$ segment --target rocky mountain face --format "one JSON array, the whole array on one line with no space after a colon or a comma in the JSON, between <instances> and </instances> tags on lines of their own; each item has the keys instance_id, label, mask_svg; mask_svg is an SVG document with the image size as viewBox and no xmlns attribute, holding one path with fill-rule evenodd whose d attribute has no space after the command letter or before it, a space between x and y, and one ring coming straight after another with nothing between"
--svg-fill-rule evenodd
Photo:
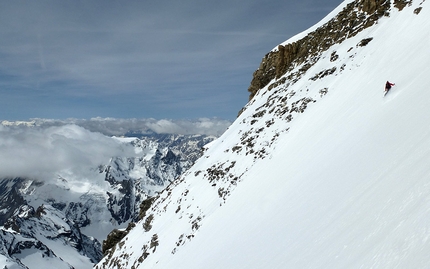
<instances>
[{"instance_id":1,"label":"rocky mountain face","mask_svg":"<svg viewBox=\"0 0 430 269\"><path fill-rule=\"evenodd\" d=\"M19 178L8 178L0 180L0 260L9 268L34 268L34 261L38 262L37 268L90 268L102 258L102 243L111 230L124 228L140 219L142 201L150 201L151 197L161 191L189 168L202 153L202 147L207 143L212 141L215 137L200 135L151 135L153 136L131 139L126 137L123 143L130 143L134 146L137 156L125 158L113 157L107 165L93 168L92 179L78 179L71 175L60 175L54 180Z\"/></svg>"},{"instance_id":2,"label":"rocky mountain face","mask_svg":"<svg viewBox=\"0 0 430 269\"><path fill-rule=\"evenodd\" d=\"M359 0L350 3L340 12L323 25L312 31L302 38L296 41L290 43L277 45L278 47L265 55L258 69L254 72L252 81L248 89L250 93L250 101L259 90L271 83L268 88L269 90L280 85L285 85L287 86L296 82L321 58L322 53L326 51L335 44L340 44L345 40L353 37L365 29L376 24L381 17L390 17L391 0ZM402 10L405 6L410 5L412 1L404 0L394 0L393 4L398 10ZM363 39L356 46L365 46L371 39ZM319 74L319 77L333 73L337 70L328 70L323 73ZM335 52L332 55L333 62L338 57ZM293 71L297 66L301 66L300 69ZM419 8L414 12L419 12Z\"/></svg>"},{"instance_id":3,"label":"rocky mountain face","mask_svg":"<svg viewBox=\"0 0 430 269\"><path fill-rule=\"evenodd\" d=\"M404 257L396 245L402 240L392 235L378 219L399 221L404 216L386 211L393 201L385 191L400 174L388 172L398 169L399 144L409 149L403 142L411 134L398 130L395 141L385 143L388 130L393 130L387 122L397 126L410 124L409 118L391 122L393 113L399 107L416 108L412 93L394 106L381 101L382 90L377 79L388 74L381 71L385 65L377 65L380 57L388 61L397 50L405 51L411 41L389 46L394 31L415 29L425 21L421 12L428 3L424 1L350 0L343 3L329 16L316 26L278 46L266 55L255 74L249 89L250 100L237 119L223 135L207 147L203 156L184 174L156 196L143 217L117 244L108 251L96 268L355 268L380 268L388 259L394 269ZM427 249L413 232L403 247ZM392 189L403 198L419 203L413 194ZM426 63L413 68L415 73L428 69ZM410 58L402 54L397 59L402 65ZM380 238L390 238L390 244L380 245ZM412 34L407 36L415 41L422 41L421 37ZM417 225L417 221L407 227L408 233ZM404 169L402 175L408 176L413 170ZM421 128L421 121L409 128ZM427 212L427 206L422 206L419 212ZM414 254L408 253L409 261L414 260ZM381 50L390 48L388 56ZM367 223L368 211L373 214ZM427 185L427 179L423 177L422 184ZM423 213L418 219L429 217ZM379 193L384 193L383 202Z\"/></svg>"}]
</instances>

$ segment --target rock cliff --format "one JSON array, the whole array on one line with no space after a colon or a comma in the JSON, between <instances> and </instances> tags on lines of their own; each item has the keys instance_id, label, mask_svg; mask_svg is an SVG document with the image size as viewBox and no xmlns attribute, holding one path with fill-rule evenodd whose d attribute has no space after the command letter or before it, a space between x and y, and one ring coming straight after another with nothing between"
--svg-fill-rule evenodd
<instances>
[{"instance_id":1,"label":"rock cliff","mask_svg":"<svg viewBox=\"0 0 430 269\"><path fill-rule=\"evenodd\" d=\"M258 69L254 72L252 81L248 89L250 93L249 99L251 100L255 95L257 91L271 83L269 89L284 83L295 83L313 64L317 62L322 53L326 51L334 44L343 42L346 39L353 37L363 30L377 23L381 17L390 15L391 2L388 0L358 0L348 4L341 12L326 23L299 40L287 44L281 45L265 55ZM412 1L400 0L394 0L394 6L401 10ZM298 71L290 73L288 77L280 78L298 66L301 66Z\"/></svg>"}]
</instances>

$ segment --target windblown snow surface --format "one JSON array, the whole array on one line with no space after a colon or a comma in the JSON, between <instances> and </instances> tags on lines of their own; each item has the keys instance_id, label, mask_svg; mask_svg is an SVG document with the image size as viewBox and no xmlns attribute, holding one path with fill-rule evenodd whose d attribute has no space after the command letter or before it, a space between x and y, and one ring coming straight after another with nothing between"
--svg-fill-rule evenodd
<instances>
[{"instance_id":1,"label":"windblown snow surface","mask_svg":"<svg viewBox=\"0 0 430 269\"><path fill-rule=\"evenodd\" d=\"M241 115L224 134L210 145L202 158L184 175L161 194L143 219L116 248L99 263L98 268L224 268L430 268L430 65L430 1L411 1L401 12L392 5L389 16L381 17L378 23L322 53L321 58L295 83L287 87L283 84L270 90L266 87L260 90ZM384 98L383 91L386 79L397 84ZM334 73L312 80L317 73L337 67ZM362 39L373 38L366 46L357 46ZM345 1L330 16L340 11L349 1ZM334 60L331 56L334 51L339 57ZM418 15L416 9L422 8Z\"/></svg>"}]
</instances>

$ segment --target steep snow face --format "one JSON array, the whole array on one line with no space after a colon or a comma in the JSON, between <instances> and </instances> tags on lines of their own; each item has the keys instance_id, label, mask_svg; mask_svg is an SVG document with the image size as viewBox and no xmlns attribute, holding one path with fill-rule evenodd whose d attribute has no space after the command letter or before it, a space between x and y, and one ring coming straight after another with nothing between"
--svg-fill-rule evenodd
<instances>
[{"instance_id":1,"label":"steep snow face","mask_svg":"<svg viewBox=\"0 0 430 269\"><path fill-rule=\"evenodd\" d=\"M141 222L98 264L97 268L429 268L430 262L428 256L430 249L430 186L429 182L430 134L428 109L430 105L430 81L425 74L430 73L428 47L430 43L430 1L409 1L401 12L392 5L388 16L381 17L377 23L325 51L299 79L264 88L260 90L232 126L218 139L209 145L205 153L187 173L160 194ZM384 98L383 92L386 79L397 83ZM299 65L278 80L299 70L303 66Z\"/></svg>"},{"instance_id":2,"label":"steep snow face","mask_svg":"<svg viewBox=\"0 0 430 269\"><path fill-rule=\"evenodd\" d=\"M41 268L90 268L102 258L102 247L101 243L114 228L125 228L131 222L138 221L141 202L161 191L194 163L201 154L203 146L215 138L203 135L161 135L148 138L116 138L125 143L131 143L134 147L137 156L127 157L113 157L108 164L93 169L79 175L67 170L58 172L58 178L44 181L24 178L0 179L0 188L0 228L0 257L9 268Z\"/></svg>"}]
</instances>

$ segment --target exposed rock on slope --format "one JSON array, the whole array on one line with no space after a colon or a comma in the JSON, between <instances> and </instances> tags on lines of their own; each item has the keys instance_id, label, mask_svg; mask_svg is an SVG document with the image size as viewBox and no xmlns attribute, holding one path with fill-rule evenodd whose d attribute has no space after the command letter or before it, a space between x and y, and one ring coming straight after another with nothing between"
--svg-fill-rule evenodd
<instances>
[{"instance_id":1,"label":"exposed rock on slope","mask_svg":"<svg viewBox=\"0 0 430 269\"><path fill-rule=\"evenodd\" d=\"M270 89L280 84L291 83L295 82L314 64L318 61L322 53L335 44L343 42L345 39L353 37L358 33L367 28L373 25L383 16L389 16L389 13L391 5L389 0L360 0L348 4L339 14L323 25L310 33L303 38L294 42L278 46L277 48L265 55L258 69L254 72L250 87L247 89L250 93L249 99L252 99L259 90L267 85L274 79L278 80L289 71L290 74L281 81L276 81L268 88ZM407 1L400 1L396 1L396 7L400 9L403 8ZM300 65L300 68L291 74L292 70Z\"/></svg>"}]
</instances>

